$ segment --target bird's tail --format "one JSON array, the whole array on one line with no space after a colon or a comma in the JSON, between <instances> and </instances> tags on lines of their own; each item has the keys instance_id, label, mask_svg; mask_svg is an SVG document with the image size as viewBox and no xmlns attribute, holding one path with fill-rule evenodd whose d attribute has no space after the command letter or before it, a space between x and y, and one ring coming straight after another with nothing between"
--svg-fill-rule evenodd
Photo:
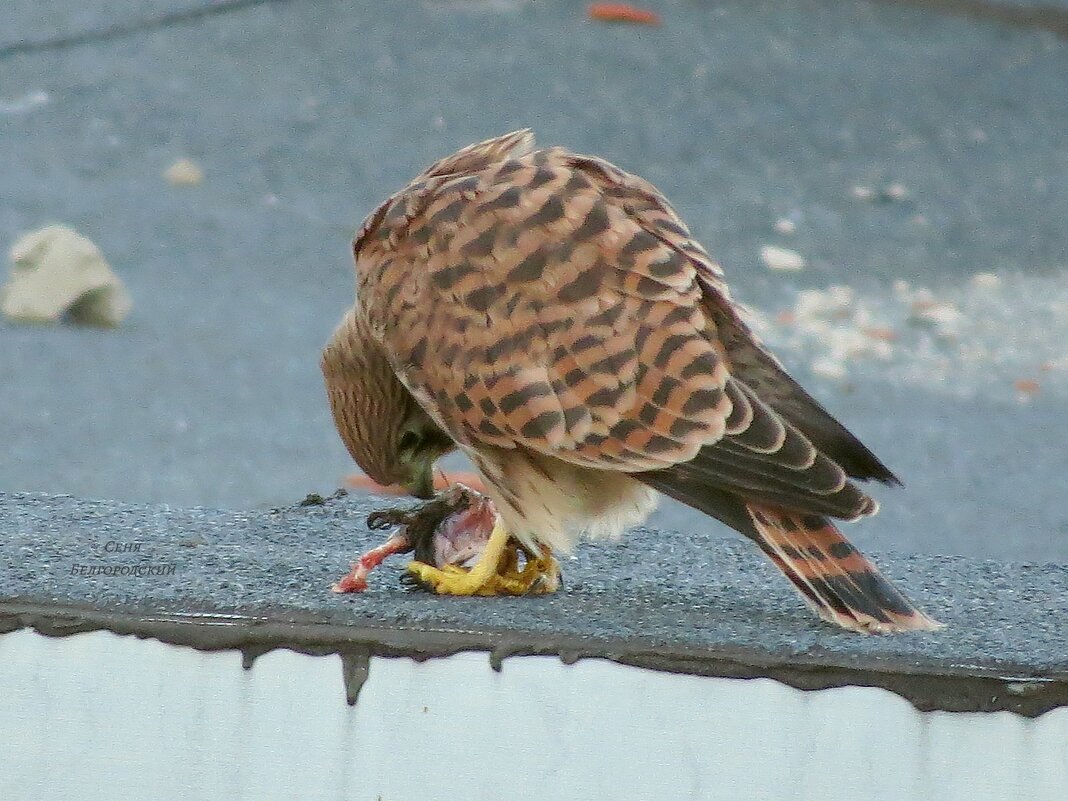
<instances>
[{"instance_id":1,"label":"bird's tail","mask_svg":"<svg viewBox=\"0 0 1068 801\"><path fill-rule=\"evenodd\" d=\"M810 606L825 620L847 629L864 633L885 633L912 630L935 630L943 626L919 610L878 571L876 567L854 548L828 519L817 515L792 513L778 508L747 503L747 508L757 533L756 540L768 557L788 578Z\"/></svg>"}]
</instances>

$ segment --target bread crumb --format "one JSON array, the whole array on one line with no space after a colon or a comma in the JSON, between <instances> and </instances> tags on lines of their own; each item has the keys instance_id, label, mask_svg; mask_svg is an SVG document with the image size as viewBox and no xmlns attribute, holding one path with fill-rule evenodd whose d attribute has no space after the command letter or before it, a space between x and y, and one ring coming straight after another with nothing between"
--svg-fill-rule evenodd
<instances>
[{"instance_id":1,"label":"bread crumb","mask_svg":"<svg viewBox=\"0 0 1068 801\"><path fill-rule=\"evenodd\" d=\"M779 271L798 271L804 269L806 265L806 261L803 256L792 250L772 245L764 245L760 251L760 257L768 269Z\"/></svg>"},{"instance_id":2,"label":"bread crumb","mask_svg":"<svg viewBox=\"0 0 1068 801\"><path fill-rule=\"evenodd\" d=\"M168 183L175 186L192 186L200 184L204 177L203 169L195 162L187 158L183 158L173 163L163 174Z\"/></svg>"},{"instance_id":3,"label":"bread crumb","mask_svg":"<svg viewBox=\"0 0 1068 801\"><path fill-rule=\"evenodd\" d=\"M904 200L908 197L908 191L902 183L898 182L893 182L882 189L880 196L885 200L897 202Z\"/></svg>"},{"instance_id":4,"label":"bread crumb","mask_svg":"<svg viewBox=\"0 0 1068 801\"><path fill-rule=\"evenodd\" d=\"M811 364L812 372L817 375L826 378L834 380L840 380L845 378L847 374L846 368L842 362L829 357L825 357L814 360Z\"/></svg>"},{"instance_id":5,"label":"bread crumb","mask_svg":"<svg viewBox=\"0 0 1068 801\"><path fill-rule=\"evenodd\" d=\"M795 233L797 228L796 223L792 220L788 218L779 218L774 225L774 230L778 233L784 235L791 235Z\"/></svg>"}]
</instances>

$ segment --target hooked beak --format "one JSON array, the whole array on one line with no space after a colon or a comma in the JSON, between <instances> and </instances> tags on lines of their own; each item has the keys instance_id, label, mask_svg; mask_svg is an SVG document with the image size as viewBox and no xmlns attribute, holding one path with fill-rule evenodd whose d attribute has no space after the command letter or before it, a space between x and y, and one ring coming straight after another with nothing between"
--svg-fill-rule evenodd
<instances>
[{"instance_id":1,"label":"hooked beak","mask_svg":"<svg viewBox=\"0 0 1068 801\"><path fill-rule=\"evenodd\" d=\"M428 463L420 466L406 485L406 489L410 494L419 499L429 500L434 498L433 473L433 463Z\"/></svg>"}]
</instances>

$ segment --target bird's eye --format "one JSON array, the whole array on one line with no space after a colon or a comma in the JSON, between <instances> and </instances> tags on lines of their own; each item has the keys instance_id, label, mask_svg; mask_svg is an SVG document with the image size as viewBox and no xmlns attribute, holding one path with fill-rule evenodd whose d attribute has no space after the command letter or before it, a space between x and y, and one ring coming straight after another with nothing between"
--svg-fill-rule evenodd
<instances>
[{"instance_id":1,"label":"bird's eye","mask_svg":"<svg viewBox=\"0 0 1068 801\"><path fill-rule=\"evenodd\" d=\"M410 453L415 451L420 444L421 438L419 434L412 430L407 430L401 436L398 442L398 450L403 453Z\"/></svg>"}]
</instances>

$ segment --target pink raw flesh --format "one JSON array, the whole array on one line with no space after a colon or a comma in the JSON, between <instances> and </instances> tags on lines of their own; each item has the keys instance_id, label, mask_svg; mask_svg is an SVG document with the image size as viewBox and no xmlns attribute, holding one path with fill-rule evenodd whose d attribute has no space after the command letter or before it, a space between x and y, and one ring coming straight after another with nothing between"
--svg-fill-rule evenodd
<instances>
[{"instance_id":1,"label":"pink raw flesh","mask_svg":"<svg viewBox=\"0 0 1068 801\"><path fill-rule=\"evenodd\" d=\"M366 552L357 561L352 563L350 572L332 586L332 591L339 593L362 592L367 589L367 575L387 557L396 553L403 553L411 550L412 546L403 530L399 533L392 536L384 543Z\"/></svg>"},{"instance_id":2,"label":"pink raw flesh","mask_svg":"<svg viewBox=\"0 0 1068 801\"><path fill-rule=\"evenodd\" d=\"M462 566L466 566L468 562L476 561L484 549L492 533L496 520L496 514L491 501L480 497L468 508L447 516L438 527L435 532L433 541L435 566L440 567L447 564Z\"/></svg>"}]
</instances>

